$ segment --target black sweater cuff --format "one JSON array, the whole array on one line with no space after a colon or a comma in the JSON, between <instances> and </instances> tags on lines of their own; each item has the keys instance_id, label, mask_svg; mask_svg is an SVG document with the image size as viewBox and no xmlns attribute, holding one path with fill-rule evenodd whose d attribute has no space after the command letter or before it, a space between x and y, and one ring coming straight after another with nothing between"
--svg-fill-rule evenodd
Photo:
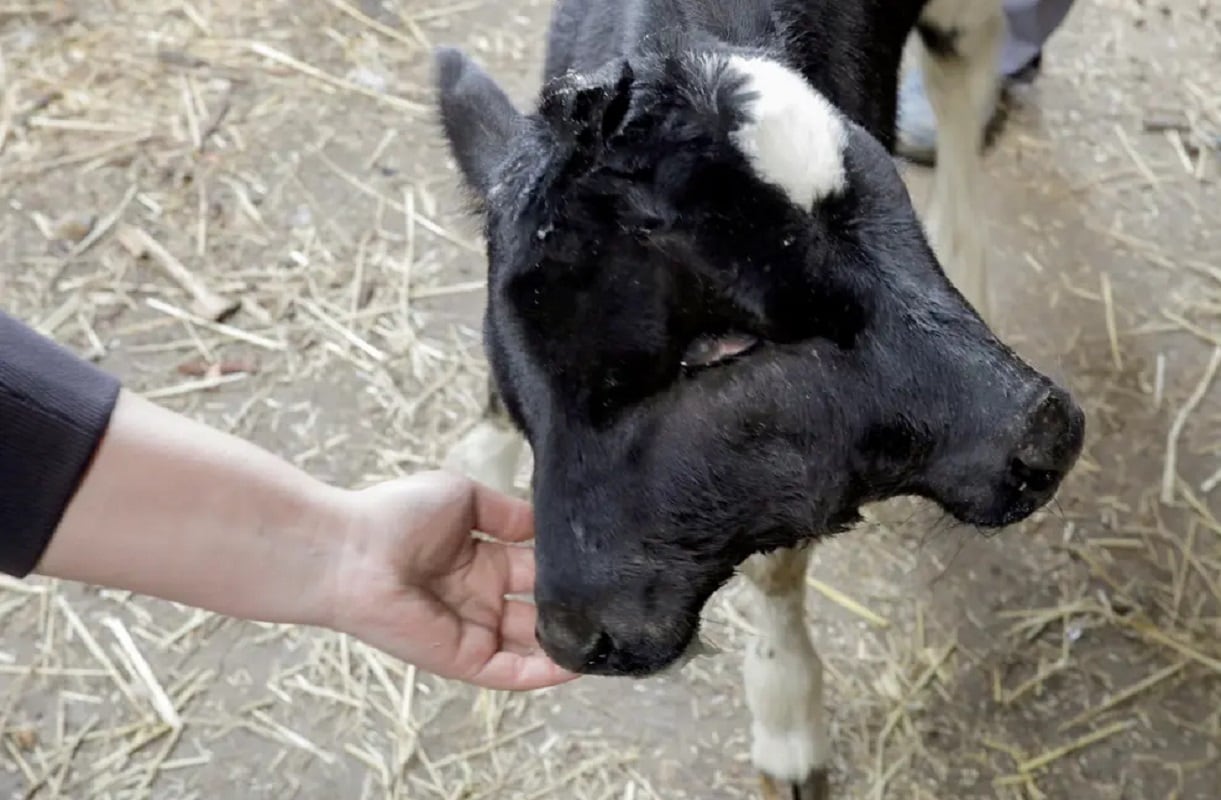
<instances>
[{"instance_id":1,"label":"black sweater cuff","mask_svg":"<svg viewBox=\"0 0 1221 800\"><path fill-rule=\"evenodd\" d=\"M118 380L0 310L0 572L25 578L37 566L68 504L76 492L110 420L121 387Z\"/></svg>"}]
</instances>

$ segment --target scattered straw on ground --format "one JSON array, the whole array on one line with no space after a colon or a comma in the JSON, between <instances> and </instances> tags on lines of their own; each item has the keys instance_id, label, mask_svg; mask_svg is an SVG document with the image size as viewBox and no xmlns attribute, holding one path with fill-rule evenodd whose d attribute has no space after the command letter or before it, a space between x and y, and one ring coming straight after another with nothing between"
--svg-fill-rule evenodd
<instances>
[{"instance_id":1,"label":"scattered straw on ground","mask_svg":"<svg viewBox=\"0 0 1221 800\"><path fill-rule=\"evenodd\" d=\"M1012 295L1002 326L1010 341L1072 385L1089 412L1088 450L1057 504L1029 523L987 541L906 503L873 510L863 529L818 550L810 578L813 626L827 670L837 785L851 798L1213 798L1221 777L1221 525L1217 508L1221 419L1215 348L1221 346L1221 273L1216 262L1219 102L1206 79L1220 56L1205 6L1185 0L1155 8L1106 0L1077 9L1049 51L1043 74L991 157L999 281ZM428 111L428 51L442 42L468 46L523 98L535 84L546 2L113 2L17 1L0 4L0 303L159 401L261 443L324 478L356 485L432 465L477 416L486 372L476 333L484 281L476 227L463 219L452 173ZM738 661L752 623L732 586L710 605L706 631L724 654L695 660L678 675L643 683L591 680L531 696L481 692L438 680L337 634L237 622L141 598L44 581L0 581L0 795L25 798L224 797L306 797L630 800L755 797Z\"/></svg>"}]
</instances>

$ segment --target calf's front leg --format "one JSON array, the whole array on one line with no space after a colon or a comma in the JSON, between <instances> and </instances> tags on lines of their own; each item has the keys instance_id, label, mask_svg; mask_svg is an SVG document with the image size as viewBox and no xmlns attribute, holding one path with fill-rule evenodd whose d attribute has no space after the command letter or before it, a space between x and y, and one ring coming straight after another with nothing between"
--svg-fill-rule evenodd
<instances>
[{"instance_id":1,"label":"calf's front leg","mask_svg":"<svg viewBox=\"0 0 1221 800\"><path fill-rule=\"evenodd\" d=\"M740 567L751 595L750 616L759 633L748 645L744 661L744 694L752 720L752 761L761 776L765 800L827 800L830 796L828 776L829 762L829 740L826 714L823 703L823 667L805 625L805 580L811 545L753 556Z\"/></svg>"},{"instance_id":2,"label":"calf's front leg","mask_svg":"<svg viewBox=\"0 0 1221 800\"><path fill-rule=\"evenodd\" d=\"M494 386L489 379L484 412L479 421L449 451L443 461L442 466L506 494L513 494L516 474L525 446L525 440L512 423Z\"/></svg>"},{"instance_id":3,"label":"calf's front leg","mask_svg":"<svg viewBox=\"0 0 1221 800\"><path fill-rule=\"evenodd\" d=\"M1000 0L932 0L923 12L919 24L921 62L938 128L936 162L927 226L931 242L950 279L987 322L994 316L988 277L988 241L984 221L979 218L983 187L982 152L985 121L998 93L997 59L1005 24Z\"/></svg>"}]
</instances>

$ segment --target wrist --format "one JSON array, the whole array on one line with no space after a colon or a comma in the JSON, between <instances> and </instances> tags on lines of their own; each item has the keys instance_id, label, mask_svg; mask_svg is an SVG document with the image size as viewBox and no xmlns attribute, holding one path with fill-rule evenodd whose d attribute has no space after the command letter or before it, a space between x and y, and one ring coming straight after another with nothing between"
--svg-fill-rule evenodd
<instances>
[{"instance_id":1,"label":"wrist","mask_svg":"<svg viewBox=\"0 0 1221 800\"><path fill-rule=\"evenodd\" d=\"M331 530L326 561L327 574L320 584L322 594L320 626L343 633L358 635L369 628L370 621L384 615L386 599L412 581L409 537L402 535L411 528L415 512L408 489L414 480L409 479L385 482L358 490L334 491L331 501L337 523Z\"/></svg>"},{"instance_id":2,"label":"wrist","mask_svg":"<svg viewBox=\"0 0 1221 800\"><path fill-rule=\"evenodd\" d=\"M355 501L356 492L311 480L303 493L293 521L289 525L298 555L300 569L287 571L298 575L300 582L283 588L287 591L285 622L329 629L336 629L337 611L343 602L344 587L343 583L344 565L349 562L353 539L361 529L359 504Z\"/></svg>"}]
</instances>

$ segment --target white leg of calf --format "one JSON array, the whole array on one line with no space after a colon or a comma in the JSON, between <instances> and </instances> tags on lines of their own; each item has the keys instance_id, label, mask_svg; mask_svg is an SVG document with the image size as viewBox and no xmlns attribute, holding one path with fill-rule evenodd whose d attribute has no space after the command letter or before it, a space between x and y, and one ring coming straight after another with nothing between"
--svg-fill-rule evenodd
<instances>
[{"instance_id":1,"label":"white leg of calf","mask_svg":"<svg viewBox=\"0 0 1221 800\"><path fill-rule=\"evenodd\" d=\"M751 617L760 634L747 647L744 663L745 699L752 718L752 761L765 778L765 789L777 796L774 788L767 789L768 780L785 786L784 799L819 800L828 796L829 739L826 713L823 703L823 667L806 630L804 608L806 568L809 558L809 546L754 556L743 565L741 572L747 579L752 594Z\"/></svg>"},{"instance_id":2,"label":"white leg of calf","mask_svg":"<svg viewBox=\"0 0 1221 800\"><path fill-rule=\"evenodd\" d=\"M486 416L450 449L443 463L444 468L457 472L506 494L513 493L516 474L526 441L517 431L498 418L491 416Z\"/></svg>"},{"instance_id":3,"label":"white leg of calf","mask_svg":"<svg viewBox=\"0 0 1221 800\"><path fill-rule=\"evenodd\" d=\"M922 15L921 23L940 32L936 44L921 41L920 54L928 94L937 122L936 164L927 224L931 243L952 282L987 320L992 316L988 277L986 222L980 211L984 125L998 93L997 58L1005 23L998 0L932 0Z\"/></svg>"}]
</instances>

